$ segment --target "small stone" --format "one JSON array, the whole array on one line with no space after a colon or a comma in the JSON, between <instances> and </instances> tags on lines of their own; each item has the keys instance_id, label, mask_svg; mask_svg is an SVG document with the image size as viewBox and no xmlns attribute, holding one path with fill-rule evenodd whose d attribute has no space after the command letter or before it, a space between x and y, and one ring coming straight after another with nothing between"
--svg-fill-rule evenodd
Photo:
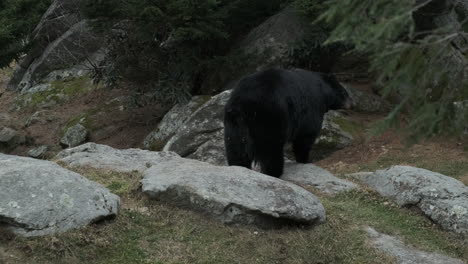
<instances>
[{"instance_id":1,"label":"small stone","mask_svg":"<svg viewBox=\"0 0 468 264\"><path fill-rule=\"evenodd\" d=\"M65 146L68 147L74 147L79 145L85 142L87 139L89 132L84 126L80 124L77 124L73 126L69 128L68 128L61 140L60 139L60 144Z\"/></svg>"},{"instance_id":2,"label":"small stone","mask_svg":"<svg viewBox=\"0 0 468 264\"><path fill-rule=\"evenodd\" d=\"M8 143L12 141L18 134L19 133L15 130L10 128L5 127L0 130L0 143Z\"/></svg>"},{"instance_id":3,"label":"small stone","mask_svg":"<svg viewBox=\"0 0 468 264\"><path fill-rule=\"evenodd\" d=\"M28 156L30 157L39 159L40 158L44 158L45 155L48 150L48 146L47 146L44 145L37 148L32 149L28 152Z\"/></svg>"}]
</instances>

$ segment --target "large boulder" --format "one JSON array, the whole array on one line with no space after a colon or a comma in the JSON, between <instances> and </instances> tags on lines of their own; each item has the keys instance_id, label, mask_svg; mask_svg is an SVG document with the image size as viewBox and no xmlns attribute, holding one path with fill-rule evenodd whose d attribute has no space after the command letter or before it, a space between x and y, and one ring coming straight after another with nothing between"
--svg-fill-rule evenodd
<instances>
[{"instance_id":1,"label":"large boulder","mask_svg":"<svg viewBox=\"0 0 468 264\"><path fill-rule=\"evenodd\" d=\"M60 163L73 168L80 167L90 167L98 169L102 169L120 172L134 172L132 171L142 172L154 165L164 160L177 156L175 153L155 152L138 149L133 149L119 150L105 145L101 145L93 143L87 143L77 147L64 150L55 157L55 160Z\"/></svg>"},{"instance_id":2,"label":"large boulder","mask_svg":"<svg viewBox=\"0 0 468 264\"><path fill-rule=\"evenodd\" d=\"M381 195L392 200L400 206L414 206L418 208L432 220L447 230L453 231L457 233L468 234L468 187L461 182L453 178L427 170L408 166L396 166L383 170L379 170L374 173L359 173L352 176L375 190Z\"/></svg>"},{"instance_id":3,"label":"large boulder","mask_svg":"<svg viewBox=\"0 0 468 264\"><path fill-rule=\"evenodd\" d=\"M173 137L168 141L163 150L175 152L183 157L196 157L203 161L210 161L220 165L226 164L224 149L224 126L223 122L224 114L224 107L230 97L231 91L226 91L214 97L189 116Z\"/></svg>"},{"instance_id":4,"label":"large boulder","mask_svg":"<svg viewBox=\"0 0 468 264\"><path fill-rule=\"evenodd\" d=\"M165 144L163 150L175 152L181 156L211 163L217 165L223 165L227 164L225 156L224 139L224 108L231 94L231 90L227 90L213 97L197 109L193 107L196 103L190 103L182 109L178 105L173 112L172 109L164 119L171 124L161 124L155 132L151 133L145 140L145 145L148 146ZM357 126L337 111L330 111L325 116L320 136L313 147L312 156L318 158L337 150L350 145L353 140L352 131ZM162 127L170 127L171 129L164 130L171 132L160 133ZM179 119L185 121L181 124L170 116L175 116ZM173 136L167 139L168 134L173 134Z\"/></svg>"},{"instance_id":5,"label":"large boulder","mask_svg":"<svg viewBox=\"0 0 468 264\"><path fill-rule=\"evenodd\" d=\"M178 130L189 117L193 113L203 105L207 100L207 96L195 96L186 104L178 104L173 107L164 117L158 125L158 127L146 137L143 143L144 147L156 151L161 150L167 142Z\"/></svg>"},{"instance_id":6,"label":"large boulder","mask_svg":"<svg viewBox=\"0 0 468 264\"><path fill-rule=\"evenodd\" d=\"M93 64L102 59L104 42L101 36L94 33L91 29L87 20L82 18L80 11L81 0L55 0L43 16L40 22L32 34L32 42L33 46L26 56L18 63L12 78L8 85L9 89L23 92L47 89L47 85L41 84L64 78L83 76L91 69Z\"/></svg>"},{"instance_id":7,"label":"large boulder","mask_svg":"<svg viewBox=\"0 0 468 264\"><path fill-rule=\"evenodd\" d=\"M228 167L214 166L203 162L176 157L154 165L144 172L144 178L142 182L142 190L151 198L172 204L176 206L202 212L215 218L227 224L253 224L263 228L277 227L287 223L297 223L307 225L317 224L325 221L325 210L317 198L311 193L296 185L240 167Z\"/></svg>"},{"instance_id":8,"label":"large boulder","mask_svg":"<svg viewBox=\"0 0 468 264\"><path fill-rule=\"evenodd\" d=\"M19 235L26 236L37 236L57 233L84 226L102 219L115 216L118 211L120 200L116 195L112 194L104 187L88 180L76 173L67 170L51 162L0 154L0 227Z\"/></svg>"}]
</instances>

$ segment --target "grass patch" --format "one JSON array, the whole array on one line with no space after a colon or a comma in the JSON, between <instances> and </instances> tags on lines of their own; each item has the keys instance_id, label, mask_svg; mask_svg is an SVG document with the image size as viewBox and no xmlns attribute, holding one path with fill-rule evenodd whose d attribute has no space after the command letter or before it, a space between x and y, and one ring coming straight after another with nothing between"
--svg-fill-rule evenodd
<instances>
[{"instance_id":1,"label":"grass patch","mask_svg":"<svg viewBox=\"0 0 468 264\"><path fill-rule=\"evenodd\" d=\"M370 171L374 171L380 169L387 168L396 165L408 165L429 170L436 172L459 179L462 176L468 174L468 161L463 159L459 160L447 159L443 159L441 158L436 160L427 158L426 156L416 156L407 151L408 152L395 153L388 155L384 155L374 162L367 164L362 165L359 170Z\"/></svg>"},{"instance_id":2,"label":"grass patch","mask_svg":"<svg viewBox=\"0 0 468 264\"><path fill-rule=\"evenodd\" d=\"M116 220L57 235L38 238L0 238L0 254L2 247L13 255L11 263L28 263L150 263L285 263L289 264L310 263L394 263L392 259L383 255L368 245L367 235L361 227L369 225L382 232L400 236L408 243L423 249L442 253L468 261L468 243L457 236L440 230L424 217L413 211L397 208L372 193L364 192L352 192L333 197L322 197L321 199L327 211L327 223L311 229L286 227L279 230L264 230L244 226L238 227L226 226L197 213L172 207L161 202L149 201L137 191L141 177L138 173L118 173L88 169L77 169L79 173L110 188L122 197L123 208Z\"/></svg>"}]
</instances>

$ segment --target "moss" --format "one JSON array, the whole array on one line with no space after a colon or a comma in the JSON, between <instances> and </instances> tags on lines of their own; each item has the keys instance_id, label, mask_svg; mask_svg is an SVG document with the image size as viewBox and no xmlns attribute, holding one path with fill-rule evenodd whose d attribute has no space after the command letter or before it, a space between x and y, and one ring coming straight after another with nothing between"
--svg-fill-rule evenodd
<instances>
[{"instance_id":1,"label":"moss","mask_svg":"<svg viewBox=\"0 0 468 264\"><path fill-rule=\"evenodd\" d=\"M161 151L164 147L167 142L156 140L153 139L153 140L149 148L149 150L154 151Z\"/></svg>"},{"instance_id":2,"label":"moss","mask_svg":"<svg viewBox=\"0 0 468 264\"><path fill-rule=\"evenodd\" d=\"M89 77L85 76L66 80L54 81L50 83L50 88L46 90L31 94L27 94L23 96L21 96L17 102L17 104L20 108L27 107L35 107L52 102L61 103L77 95L83 94L93 89L98 89L101 87L99 85L95 85Z\"/></svg>"},{"instance_id":3,"label":"moss","mask_svg":"<svg viewBox=\"0 0 468 264\"><path fill-rule=\"evenodd\" d=\"M359 136L364 132L363 129L363 125L348 119L341 117L335 117L332 121L339 125L342 130L350 134L354 137L358 137Z\"/></svg>"}]
</instances>

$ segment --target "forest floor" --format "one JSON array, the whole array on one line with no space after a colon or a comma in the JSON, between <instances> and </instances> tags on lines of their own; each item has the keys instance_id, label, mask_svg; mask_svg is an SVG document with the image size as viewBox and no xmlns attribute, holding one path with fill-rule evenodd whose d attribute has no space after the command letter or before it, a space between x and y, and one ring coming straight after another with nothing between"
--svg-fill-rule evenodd
<instances>
[{"instance_id":1,"label":"forest floor","mask_svg":"<svg viewBox=\"0 0 468 264\"><path fill-rule=\"evenodd\" d=\"M100 182L122 198L122 210L117 218L81 229L57 235L38 238L22 238L0 233L0 264L27 263L200 263L311 263L317 264L364 263L395 263L395 260L382 254L371 246L364 228L370 226L380 232L399 237L407 244L423 250L445 254L468 262L468 242L466 238L443 230L413 208L400 208L364 188L334 197L318 194L327 212L327 222L314 228L290 227L274 230L264 230L247 226L226 226L197 213L149 200L140 194L139 188L140 173L126 174L82 168L75 171L92 180ZM372 171L395 165L410 165L435 171L458 179L468 185L468 151L466 143L455 139L435 138L408 147L397 133L390 131L380 137L368 138L364 133L358 137L353 145L332 154L315 163L339 176L358 171ZM36 110L9 111L15 99L15 94L4 89L9 73L4 71L0 75L0 115L6 113L12 120L10 125L35 139L37 144L58 144L59 132L70 119L113 98L130 95L126 91L117 89L92 91L82 95L69 102L48 109L53 121L24 128L23 124ZM119 148L141 147L143 139L158 123L167 109L149 104L102 117L101 122L110 128L91 141ZM353 113L352 117L366 127L381 116ZM24 155L27 149L19 148L14 154Z\"/></svg>"}]
</instances>

